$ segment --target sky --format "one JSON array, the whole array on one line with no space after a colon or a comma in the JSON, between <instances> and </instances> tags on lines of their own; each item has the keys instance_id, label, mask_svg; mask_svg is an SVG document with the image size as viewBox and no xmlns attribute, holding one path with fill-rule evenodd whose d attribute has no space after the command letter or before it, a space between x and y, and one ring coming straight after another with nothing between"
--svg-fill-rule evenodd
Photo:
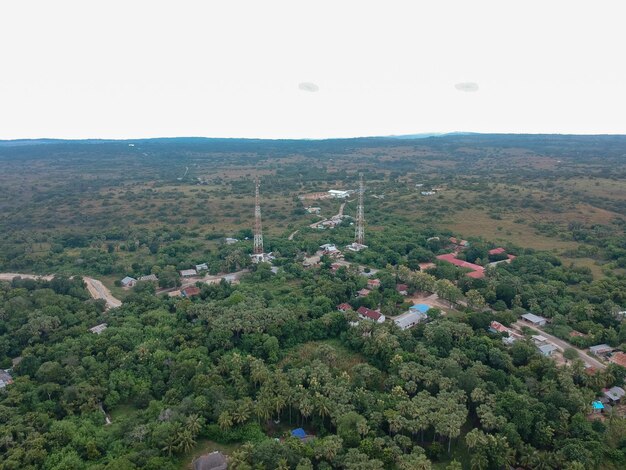
<instances>
[{"instance_id":1,"label":"sky","mask_svg":"<svg viewBox=\"0 0 626 470\"><path fill-rule=\"evenodd\" d=\"M458 131L508 133L626 134L626 33L620 1L533 0L519 1L376 1L358 0L168 1L148 0L67 1L0 0L0 139L35 138L131 138L186 136L270 138L328 138Z\"/></svg>"}]
</instances>

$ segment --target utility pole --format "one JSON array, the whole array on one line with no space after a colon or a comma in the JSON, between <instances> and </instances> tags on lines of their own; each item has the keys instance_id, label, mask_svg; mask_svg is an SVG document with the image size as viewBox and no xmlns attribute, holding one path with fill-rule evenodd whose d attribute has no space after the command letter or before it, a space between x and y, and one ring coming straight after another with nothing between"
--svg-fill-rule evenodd
<instances>
[{"instance_id":1,"label":"utility pole","mask_svg":"<svg viewBox=\"0 0 626 470\"><path fill-rule=\"evenodd\" d=\"M258 255L263 254L264 251L263 242L261 215L260 203L259 188L260 185L258 175L255 180L255 215L254 238L254 243L253 254Z\"/></svg>"},{"instance_id":2,"label":"utility pole","mask_svg":"<svg viewBox=\"0 0 626 470\"><path fill-rule=\"evenodd\" d=\"M355 232L355 242L360 245L364 245L364 213L363 202L364 194L363 173L360 173L359 193Z\"/></svg>"}]
</instances>

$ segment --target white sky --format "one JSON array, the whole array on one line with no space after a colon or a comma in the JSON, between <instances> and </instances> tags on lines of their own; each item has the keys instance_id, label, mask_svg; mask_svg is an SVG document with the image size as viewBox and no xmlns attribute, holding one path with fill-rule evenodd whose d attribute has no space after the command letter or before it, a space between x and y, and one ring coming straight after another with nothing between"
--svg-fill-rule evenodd
<instances>
[{"instance_id":1,"label":"white sky","mask_svg":"<svg viewBox=\"0 0 626 470\"><path fill-rule=\"evenodd\" d=\"M171 136L316 138L456 131L554 133L626 133L626 8L621 1L470 1L353 1L345 0L167 1L144 0L69 1L0 0L0 139L52 137L57 138L129 138ZM478 91L459 91L459 83L477 83ZM307 91L302 82L316 84L319 91Z\"/></svg>"}]
</instances>

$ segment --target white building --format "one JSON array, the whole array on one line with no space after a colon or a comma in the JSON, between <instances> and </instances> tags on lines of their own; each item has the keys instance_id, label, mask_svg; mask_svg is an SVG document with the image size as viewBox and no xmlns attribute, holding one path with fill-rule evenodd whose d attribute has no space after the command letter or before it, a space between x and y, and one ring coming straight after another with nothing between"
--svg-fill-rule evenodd
<instances>
[{"instance_id":1,"label":"white building","mask_svg":"<svg viewBox=\"0 0 626 470\"><path fill-rule=\"evenodd\" d=\"M396 325L403 330L408 329L418 324L418 323L426 321L428 317L425 313L416 310L412 310L408 312L398 316L393 320Z\"/></svg>"},{"instance_id":2,"label":"white building","mask_svg":"<svg viewBox=\"0 0 626 470\"><path fill-rule=\"evenodd\" d=\"M100 334L105 330L107 329L107 325L106 323L102 323L102 324L97 325L89 329L89 331L95 334Z\"/></svg>"},{"instance_id":3,"label":"white building","mask_svg":"<svg viewBox=\"0 0 626 470\"><path fill-rule=\"evenodd\" d=\"M328 192L331 197L336 198L340 198L342 199L348 197L349 193L348 191L342 190L329 190Z\"/></svg>"},{"instance_id":4,"label":"white building","mask_svg":"<svg viewBox=\"0 0 626 470\"><path fill-rule=\"evenodd\" d=\"M361 244L354 242L346 246L346 250L347 249L354 252L358 252L363 250L367 248L367 245Z\"/></svg>"},{"instance_id":5,"label":"white building","mask_svg":"<svg viewBox=\"0 0 626 470\"><path fill-rule=\"evenodd\" d=\"M182 270L180 271L180 275L183 277L192 277L197 275L197 271L194 269L188 269L186 270Z\"/></svg>"},{"instance_id":6,"label":"white building","mask_svg":"<svg viewBox=\"0 0 626 470\"><path fill-rule=\"evenodd\" d=\"M227 237L229 238L225 238L225 242L227 245L231 245L237 243L239 240L235 238L233 238Z\"/></svg>"},{"instance_id":7,"label":"white building","mask_svg":"<svg viewBox=\"0 0 626 470\"><path fill-rule=\"evenodd\" d=\"M201 271L206 270L208 270L208 267L206 263L202 263L198 265L197 264L195 268L198 273Z\"/></svg>"}]
</instances>

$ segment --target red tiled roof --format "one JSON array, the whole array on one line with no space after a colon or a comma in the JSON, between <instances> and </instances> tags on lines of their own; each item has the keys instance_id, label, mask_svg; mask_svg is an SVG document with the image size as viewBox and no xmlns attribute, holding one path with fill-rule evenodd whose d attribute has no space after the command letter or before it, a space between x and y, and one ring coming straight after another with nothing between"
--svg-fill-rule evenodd
<instances>
[{"instance_id":1,"label":"red tiled roof","mask_svg":"<svg viewBox=\"0 0 626 470\"><path fill-rule=\"evenodd\" d=\"M499 332L507 332L510 330L509 329L500 323L496 321L491 321L490 326L493 329Z\"/></svg>"},{"instance_id":2,"label":"red tiled roof","mask_svg":"<svg viewBox=\"0 0 626 470\"><path fill-rule=\"evenodd\" d=\"M337 306L337 310L352 310L352 306L350 304L346 303L342 303Z\"/></svg>"},{"instance_id":3,"label":"red tiled roof","mask_svg":"<svg viewBox=\"0 0 626 470\"><path fill-rule=\"evenodd\" d=\"M484 278L484 267L465 261L456 258L454 254L445 254L435 257L440 260L448 262L455 265L459 267L471 269L473 271L467 274L468 277L477 278Z\"/></svg>"},{"instance_id":4,"label":"red tiled roof","mask_svg":"<svg viewBox=\"0 0 626 470\"><path fill-rule=\"evenodd\" d=\"M199 288L195 286L185 288L180 292L187 297L191 297L194 296L199 295L201 291L200 290Z\"/></svg>"},{"instance_id":5,"label":"red tiled roof","mask_svg":"<svg viewBox=\"0 0 626 470\"><path fill-rule=\"evenodd\" d=\"M367 281L368 285L369 286L380 286L380 280L378 279L370 279Z\"/></svg>"},{"instance_id":6,"label":"red tiled roof","mask_svg":"<svg viewBox=\"0 0 626 470\"><path fill-rule=\"evenodd\" d=\"M472 271L472 272L465 274L469 277L476 279L480 279L485 277L484 271Z\"/></svg>"},{"instance_id":7,"label":"red tiled roof","mask_svg":"<svg viewBox=\"0 0 626 470\"><path fill-rule=\"evenodd\" d=\"M490 255L494 255L498 254L505 253L506 250L504 248L500 247L488 251L489 256Z\"/></svg>"},{"instance_id":8,"label":"red tiled roof","mask_svg":"<svg viewBox=\"0 0 626 470\"><path fill-rule=\"evenodd\" d=\"M358 314L365 317L369 318L375 321L378 321L382 315L381 313L362 306L357 310Z\"/></svg>"},{"instance_id":9,"label":"red tiled roof","mask_svg":"<svg viewBox=\"0 0 626 470\"><path fill-rule=\"evenodd\" d=\"M396 286L396 290L399 292L403 291L407 291L408 289L408 285L404 284L399 284Z\"/></svg>"},{"instance_id":10,"label":"red tiled roof","mask_svg":"<svg viewBox=\"0 0 626 470\"><path fill-rule=\"evenodd\" d=\"M365 289L365 288L358 291L358 295L363 296L367 296L371 291L369 289Z\"/></svg>"},{"instance_id":11,"label":"red tiled roof","mask_svg":"<svg viewBox=\"0 0 626 470\"><path fill-rule=\"evenodd\" d=\"M619 365L623 367L626 367L626 354L622 352L616 352L609 358L609 362Z\"/></svg>"}]
</instances>

